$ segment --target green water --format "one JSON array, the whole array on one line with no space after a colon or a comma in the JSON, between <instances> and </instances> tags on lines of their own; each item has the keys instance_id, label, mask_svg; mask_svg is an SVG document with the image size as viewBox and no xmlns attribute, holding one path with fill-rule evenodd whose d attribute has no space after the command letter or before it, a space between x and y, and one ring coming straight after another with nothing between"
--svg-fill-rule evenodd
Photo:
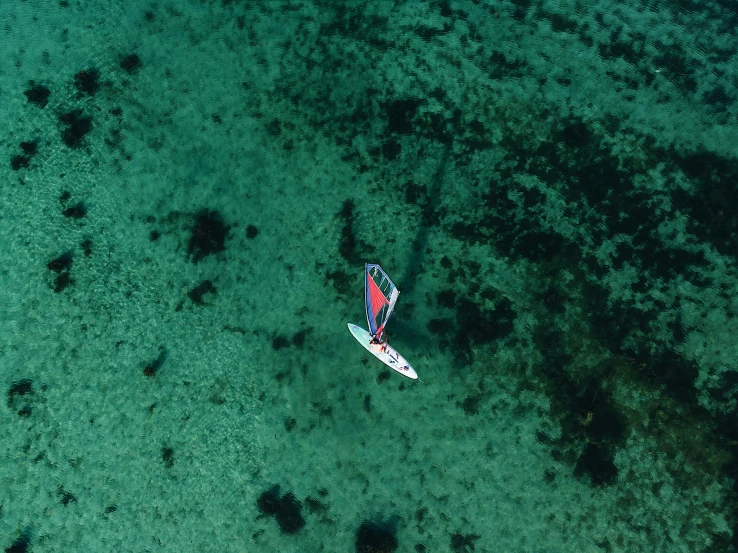
<instances>
[{"instance_id":1,"label":"green water","mask_svg":"<svg viewBox=\"0 0 738 553\"><path fill-rule=\"evenodd\" d=\"M734 552L738 450L736 312L738 231L735 2L599 3L509 1L367 2L230 1L134 2L8 0L0 6L0 377L2 432L0 447L0 546L8 552L470 552L505 553ZM363 323L363 265L379 262L402 290L387 335L423 379L416 383L384 368L353 340L345 323Z\"/></svg>"}]
</instances>

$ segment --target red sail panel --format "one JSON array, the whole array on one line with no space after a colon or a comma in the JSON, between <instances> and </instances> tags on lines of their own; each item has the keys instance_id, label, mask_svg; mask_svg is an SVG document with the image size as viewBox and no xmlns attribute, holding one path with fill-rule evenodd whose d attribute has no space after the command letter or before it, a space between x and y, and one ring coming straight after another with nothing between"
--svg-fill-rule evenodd
<instances>
[{"instance_id":1,"label":"red sail panel","mask_svg":"<svg viewBox=\"0 0 738 553\"><path fill-rule=\"evenodd\" d=\"M365 307L370 334L376 336L382 333L383 328L391 314L399 292L386 274L378 264L365 264Z\"/></svg>"},{"instance_id":2,"label":"red sail panel","mask_svg":"<svg viewBox=\"0 0 738 553\"><path fill-rule=\"evenodd\" d=\"M373 314L375 318L375 323L379 322L376 318L380 313L382 308L390 302L388 300L372 278L368 280L369 288L369 293L371 304Z\"/></svg>"}]
</instances>

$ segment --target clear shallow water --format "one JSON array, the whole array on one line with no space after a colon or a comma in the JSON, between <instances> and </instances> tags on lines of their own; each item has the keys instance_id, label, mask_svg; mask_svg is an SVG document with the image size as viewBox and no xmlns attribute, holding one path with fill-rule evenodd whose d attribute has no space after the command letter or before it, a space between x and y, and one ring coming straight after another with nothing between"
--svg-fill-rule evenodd
<instances>
[{"instance_id":1,"label":"clear shallow water","mask_svg":"<svg viewBox=\"0 0 738 553\"><path fill-rule=\"evenodd\" d=\"M606 551L732 551L735 517L736 156L734 11L731 4L601 5L460 2L343 4L210 2L126 4L9 2L2 6L4 64L0 70L2 141L0 240L0 375L5 391L0 469L0 545L10 551ZM396 279L402 292L388 335L424 379L416 384L384 371L351 338L345 323L362 321L362 264L376 260Z\"/></svg>"}]
</instances>

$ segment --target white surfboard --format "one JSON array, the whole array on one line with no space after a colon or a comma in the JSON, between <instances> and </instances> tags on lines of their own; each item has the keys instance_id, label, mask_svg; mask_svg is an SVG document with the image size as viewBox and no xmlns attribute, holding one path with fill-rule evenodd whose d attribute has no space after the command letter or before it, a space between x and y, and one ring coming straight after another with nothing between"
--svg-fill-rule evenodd
<instances>
[{"instance_id":1,"label":"white surfboard","mask_svg":"<svg viewBox=\"0 0 738 553\"><path fill-rule=\"evenodd\" d=\"M389 367L407 377L413 379L418 379L417 373L404 357L397 352L393 347L386 343L382 345L370 343L372 337L366 330L352 323L348 323L348 327L354 337L364 348Z\"/></svg>"},{"instance_id":2,"label":"white surfboard","mask_svg":"<svg viewBox=\"0 0 738 553\"><path fill-rule=\"evenodd\" d=\"M384 336L384 328L392 313L400 292L378 264L365 264L365 307L369 331L349 322L348 328L358 342L378 359L394 370L411 379L418 379L418 375L406 359L387 343L375 344L371 343L373 336Z\"/></svg>"}]
</instances>

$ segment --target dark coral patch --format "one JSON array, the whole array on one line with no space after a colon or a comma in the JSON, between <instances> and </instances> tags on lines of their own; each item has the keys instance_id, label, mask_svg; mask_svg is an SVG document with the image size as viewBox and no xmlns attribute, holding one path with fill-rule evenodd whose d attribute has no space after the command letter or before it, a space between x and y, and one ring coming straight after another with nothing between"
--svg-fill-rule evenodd
<instances>
[{"instance_id":1,"label":"dark coral patch","mask_svg":"<svg viewBox=\"0 0 738 553\"><path fill-rule=\"evenodd\" d=\"M54 290L57 294L62 291L73 282L70 276L70 270L73 259L70 252L66 252L57 258L47 264L47 268L57 273L57 275L54 280Z\"/></svg>"},{"instance_id":2,"label":"dark coral patch","mask_svg":"<svg viewBox=\"0 0 738 553\"><path fill-rule=\"evenodd\" d=\"M542 326L533 338L540 351L544 352L545 361L538 367L548 386L553 410L561 415L562 438L550 443L559 446L551 452L555 460L560 454L559 448L563 449L567 460L575 465L575 475L586 479L594 486L612 485L617 479L618 471L613 459L618 449L622 447L629 430L625 418L617 404L602 384L602 374L611 370L606 366L597 367L593 376L574 376L569 368L572 362L572 356L567 350L566 334ZM547 441L542 433L538 438Z\"/></svg>"},{"instance_id":3,"label":"dark coral patch","mask_svg":"<svg viewBox=\"0 0 738 553\"><path fill-rule=\"evenodd\" d=\"M302 347L303 345L309 329L304 329L297 332L292 338L292 344L298 347Z\"/></svg>"},{"instance_id":4,"label":"dark coral patch","mask_svg":"<svg viewBox=\"0 0 738 553\"><path fill-rule=\"evenodd\" d=\"M398 548L398 541L394 532L385 524L366 521L362 523L357 532L355 543L355 549L357 553L390 553L394 551Z\"/></svg>"},{"instance_id":5,"label":"dark coral patch","mask_svg":"<svg viewBox=\"0 0 738 553\"><path fill-rule=\"evenodd\" d=\"M350 199L346 199L343 204L341 210L336 216L343 221L343 226L341 230L341 238L339 246L339 252L342 258L347 261L350 265L355 265L363 263L365 258L374 251L374 247L357 238L354 227L355 217L355 203Z\"/></svg>"},{"instance_id":6,"label":"dark coral patch","mask_svg":"<svg viewBox=\"0 0 738 553\"><path fill-rule=\"evenodd\" d=\"M20 143L20 147L23 152L27 155L35 155L38 150L38 141L34 140L35 141L25 141Z\"/></svg>"},{"instance_id":7,"label":"dark coral patch","mask_svg":"<svg viewBox=\"0 0 738 553\"><path fill-rule=\"evenodd\" d=\"M29 417L32 413L31 403L34 393L31 379L23 379L13 383L8 390L7 395L8 397L7 402L9 408L16 410L18 415L22 417Z\"/></svg>"},{"instance_id":8,"label":"dark coral patch","mask_svg":"<svg viewBox=\"0 0 738 553\"><path fill-rule=\"evenodd\" d=\"M451 308L455 305L456 299L456 295L453 291L449 290L444 290L437 293L437 301L439 306Z\"/></svg>"},{"instance_id":9,"label":"dark coral patch","mask_svg":"<svg viewBox=\"0 0 738 553\"><path fill-rule=\"evenodd\" d=\"M28 84L32 87L25 91L24 92L28 102L35 104L42 108L46 107L51 93L49 89L42 85L37 85L32 81Z\"/></svg>"},{"instance_id":10,"label":"dark coral patch","mask_svg":"<svg viewBox=\"0 0 738 553\"><path fill-rule=\"evenodd\" d=\"M169 469L173 467L174 463L174 450L170 447L162 447L161 451L163 464L164 464L165 468Z\"/></svg>"},{"instance_id":11,"label":"dark coral patch","mask_svg":"<svg viewBox=\"0 0 738 553\"><path fill-rule=\"evenodd\" d=\"M84 115L82 111L77 109L66 113L60 116L59 120L67 126L61 132L62 141L70 148L79 148L83 138L93 129L92 117Z\"/></svg>"},{"instance_id":12,"label":"dark coral patch","mask_svg":"<svg viewBox=\"0 0 738 553\"><path fill-rule=\"evenodd\" d=\"M63 272L55 277L54 282L54 286L53 288L55 293L59 293L66 289L70 285L74 283L74 281L68 272Z\"/></svg>"},{"instance_id":13,"label":"dark coral patch","mask_svg":"<svg viewBox=\"0 0 738 553\"><path fill-rule=\"evenodd\" d=\"M474 541L480 538L480 536L476 534L469 534L465 535L458 532L451 536L450 546L452 551L455 553L466 553L470 551L474 551L475 549Z\"/></svg>"},{"instance_id":14,"label":"dark coral patch","mask_svg":"<svg viewBox=\"0 0 738 553\"><path fill-rule=\"evenodd\" d=\"M305 521L301 514L302 505L291 492L281 497L280 508L276 515L276 519L280 528L284 533L291 534L297 533L305 525Z\"/></svg>"},{"instance_id":15,"label":"dark coral patch","mask_svg":"<svg viewBox=\"0 0 738 553\"><path fill-rule=\"evenodd\" d=\"M376 379L377 383L381 383L390 379L391 378L391 374L390 370L384 370L377 375Z\"/></svg>"},{"instance_id":16,"label":"dark coral patch","mask_svg":"<svg viewBox=\"0 0 738 553\"><path fill-rule=\"evenodd\" d=\"M427 325L428 330L438 336L438 342L441 347L445 348L453 346L458 362L464 363L468 361L474 346L494 343L505 338L512 332L516 314L512 307L512 303L506 298L498 298L495 308L491 309L486 306L487 300L494 299L495 293L490 290L481 293L481 299L472 299L468 297L457 298L453 291L443 291L437 294L439 305L455 308L455 319L447 318L435 318L430 320Z\"/></svg>"},{"instance_id":17,"label":"dark coral patch","mask_svg":"<svg viewBox=\"0 0 738 553\"><path fill-rule=\"evenodd\" d=\"M339 247L339 252L342 257L351 264L357 261L358 257L356 253L357 245L357 241L353 229L353 222L355 205L353 201L349 199L344 202L341 210L338 215L344 222L341 239Z\"/></svg>"},{"instance_id":18,"label":"dark coral patch","mask_svg":"<svg viewBox=\"0 0 738 553\"><path fill-rule=\"evenodd\" d=\"M72 263L73 259L70 252L67 252L56 258L47 264L47 268L55 272L60 273L71 268Z\"/></svg>"},{"instance_id":19,"label":"dark coral patch","mask_svg":"<svg viewBox=\"0 0 738 553\"><path fill-rule=\"evenodd\" d=\"M582 148L587 146L594 141L594 136L587 125L580 121L572 121L560 131L559 135L562 141L568 146L574 148Z\"/></svg>"},{"instance_id":20,"label":"dark coral patch","mask_svg":"<svg viewBox=\"0 0 738 553\"><path fill-rule=\"evenodd\" d=\"M301 514L302 506L292 493L283 494L280 498L279 486L275 486L261 494L257 501L257 505L260 511L266 515L270 516L274 516L282 532L286 534L294 534L300 531L305 525L305 521Z\"/></svg>"},{"instance_id":21,"label":"dark coral patch","mask_svg":"<svg viewBox=\"0 0 738 553\"><path fill-rule=\"evenodd\" d=\"M511 302L506 298L502 298L492 310L480 308L479 303L464 299L459 300L456 305L457 317L463 335L467 336L474 344L485 344L505 337L511 333L516 314L512 308Z\"/></svg>"},{"instance_id":22,"label":"dark coral patch","mask_svg":"<svg viewBox=\"0 0 738 553\"><path fill-rule=\"evenodd\" d=\"M87 207L81 202L79 202L73 206L66 208L62 213L65 217L69 218L80 219L84 217L87 213Z\"/></svg>"},{"instance_id":23,"label":"dark coral patch","mask_svg":"<svg viewBox=\"0 0 738 553\"><path fill-rule=\"evenodd\" d=\"M11 158L10 164L12 170L16 171L22 168L27 168L30 163L30 157L26 155L16 155Z\"/></svg>"},{"instance_id":24,"label":"dark coral patch","mask_svg":"<svg viewBox=\"0 0 738 553\"><path fill-rule=\"evenodd\" d=\"M734 256L738 242L738 216L733 208L737 199L735 181L738 174L738 159L730 157L723 157L712 152L698 151L690 153L661 152L655 154L670 154L674 162L693 182L696 190L695 194L679 191L672 195L671 201L676 209L689 215L688 227L700 240L712 243L721 254Z\"/></svg>"},{"instance_id":25,"label":"dark coral patch","mask_svg":"<svg viewBox=\"0 0 738 553\"><path fill-rule=\"evenodd\" d=\"M528 64L508 54L508 56L496 50L491 53L488 70L491 78L496 79L501 79L507 77L518 77L526 73ZM527 4L526 9L532 3L528 0L521 0L518 4ZM520 17L520 10L521 6L514 12L514 17Z\"/></svg>"},{"instance_id":26,"label":"dark coral patch","mask_svg":"<svg viewBox=\"0 0 738 553\"><path fill-rule=\"evenodd\" d=\"M132 73L139 69L142 65L141 59L136 53L125 56L120 62L120 66L125 72Z\"/></svg>"},{"instance_id":27,"label":"dark coral patch","mask_svg":"<svg viewBox=\"0 0 738 553\"><path fill-rule=\"evenodd\" d=\"M278 512L280 503L279 486L275 486L261 494L257 501L257 506L262 513L273 517Z\"/></svg>"},{"instance_id":28,"label":"dark coral patch","mask_svg":"<svg viewBox=\"0 0 738 553\"><path fill-rule=\"evenodd\" d=\"M281 133L281 124L278 119L274 119L266 124L266 129L268 133L272 136L279 136Z\"/></svg>"},{"instance_id":29,"label":"dark coral patch","mask_svg":"<svg viewBox=\"0 0 738 553\"><path fill-rule=\"evenodd\" d=\"M286 336L279 335L274 338L272 342L272 346L274 350L278 350L286 348L290 346L290 341Z\"/></svg>"},{"instance_id":30,"label":"dark coral patch","mask_svg":"<svg viewBox=\"0 0 738 553\"><path fill-rule=\"evenodd\" d=\"M474 415L478 414L480 410L479 407L482 399L482 395L474 395L466 398L460 404L463 410L468 414Z\"/></svg>"},{"instance_id":31,"label":"dark coral patch","mask_svg":"<svg viewBox=\"0 0 738 553\"><path fill-rule=\"evenodd\" d=\"M329 506L319 500L312 497L308 497L305 499L305 503L309 511L314 514L324 514L329 510Z\"/></svg>"},{"instance_id":32,"label":"dark coral patch","mask_svg":"<svg viewBox=\"0 0 738 553\"><path fill-rule=\"evenodd\" d=\"M20 147L23 153L23 154L13 156L11 159L11 169L15 171L19 170L21 168L25 168L29 166L32 155L33 156L38 152L38 141L25 141L20 143Z\"/></svg>"},{"instance_id":33,"label":"dark coral patch","mask_svg":"<svg viewBox=\"0 0 738 553\"><path fill-rule=\"evenodd\" d=\"M17 396L24 396L29 395L33 393L32 381L28 379L22 379L13 383L12 383L7 393L8 399L8 406L12 408L16 400Z\"/></svg>"},{"instance_id":34,"label":"dark coral patch","mask_svg":"<svg viewBox=\"0 0 738 553\"><path fill-rule=\"evenodd\" d=\"M59 487L56 494L60 496L60 501L62 505L67 506L71 503L77 503L78 501L76 497L72 493L67 491L62 487Z\"/></svg>"},{"instance_id":35,"label":"dark coral patch","mask_svg":"<svg viewBox=\"0 0 738 553\"><path fill-rule=\"evenodd\" d=\"M27 553L30 549L31 538L29 530L25 530L19 537L14 540L10 546L5 548L5 553Z\"/></svg>"},{"instance_id":36,"label":"dark coral patch","mask_svg":"<svg viewBox=\"0 0 738 553\"><path fill-rule=\"evenodd\" d=\"M382 147L382 153L385 159L392 161L396 159L399 155L401 151L401 146L398 141L392 139L385 141Z\"/></svg>"},{"instance_id":37,"label":"dark coral patch","mask_svg":"<svg viewBox=\"0 0 738 553\"><path fill-rule=\"evenodd\" d=\"M660 353L646 352L638 352L634 355L634 359L640 368L639 374L644 381L655 387L663 384L670 396L683 403L692 403L697 401L697 389L695 384L699 374L699 366L694 362L686 359L674 351L667 350Z\"/></svg>"},{"instance_id":38,"label":"dark coral patch","mask_svg":"<svg viewBox=\"0 0 738 553\"><path fill-rule=\"evenodd\" d=\"M142 373L146 376L151 377L155 376L165 361L167 356L166 348L160 347L160 353L156 360L151 362L147 363Z\"/></svg>"},{"instance_id":39,"label":"dark coral patch","mask_svg":"<svg viewBox=\"0 0 738 553\"><path fill-rule=\"evenodd\" d=\"M203 296L206 294L217 294L217 291L211 280L205 280L199 284L193 289L188 293L188 297L197 305L204 305Z\"/></svg>"},{"instance_id":40,"label":"dark coral patch","mask_svg":"<svg viewBox=\"0 0 738 553\"><path fill-rule=\"evenodd\" d=\"M580 476L585 474L590 477L593 485L609 485L614 483L617 477L618 471L614 463L614 453L606 446L591 443L586 445L584 450L577 462L575 470L575 475Z\"/></svg>"},{"instance_id":41,"label":"dark coral patch","mask_svg":"<svg viewBox=\"0 0 738 553\"><path fill-rule=\"evenodd\" d=\"M401 134L411 134L413 130L413 121L416 115L417 109L423 101L416 99L403 99L387 102L382 105L386 114L388 122L389 130Z\"/></svg>"},{"instance_id":42,"label":"dark coral patch","mask_svg":"<svg viewBox=\"0 0 738 553\"><path fill-rule=\"evenodd\" d=\"M340 295L345 296L350 295L353 289L355 279L353 277L356 275L352 275L345 271L337 270L339 271L330 271L326 273L326 280L331 283L334 288Z\"/></svg>"},{"instance_id":43,"label":"dark coral patch","mask_svg":"<svg viewBox=\"0 0 738 553\"><path fill-rule=\"evenodd\" d=\"M193 262L196 263L206 256L215 253L223 251L225 247L225 243L230 227L225 224L221 215L216 211L203 210L197 214L196 219L189 242L187 251Z\"/></svg>"},{"instance_id":44,"label":"dark coral patch","mask_svg":"<svg viewBox=\"0 0 738 553\"><path fill-rule=\"evenodd\" d=\"M80 71L75 75L74 80L75 87L81 92L88 95L94 95L98 90L100 85L99 83L100 71L94 68Z\"/></svg>"}]
</instances>

